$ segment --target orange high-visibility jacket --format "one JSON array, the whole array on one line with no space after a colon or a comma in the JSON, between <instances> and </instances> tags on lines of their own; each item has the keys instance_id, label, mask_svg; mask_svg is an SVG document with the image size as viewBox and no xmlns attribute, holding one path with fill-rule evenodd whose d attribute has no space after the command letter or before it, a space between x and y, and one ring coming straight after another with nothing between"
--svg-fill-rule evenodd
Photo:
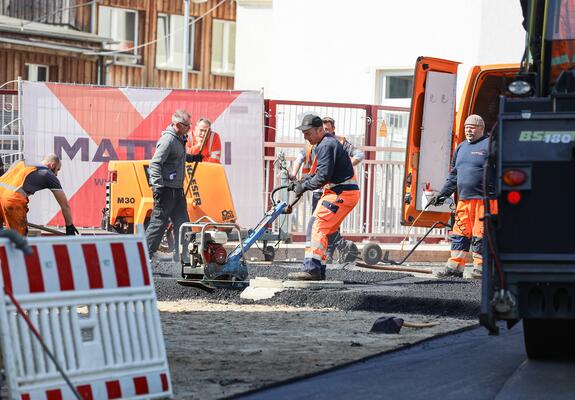
<instances>
[{"instance_id":1,"label":"orange high-visibility jacket","mask_svg":"<svg viewBox=\"0 0 575 400\"><path fill-rule=\"evenodd\" d=\"M214 131L210 131L209 136L206 140L202 153L203 157L203 162L220 163L221 153L221 144L220 137L218 133ZM201 140L196 138L193 132L188 139L186 146L186 150L188 154L198 154L201 146Z\"/></svg>"}]
</instances>

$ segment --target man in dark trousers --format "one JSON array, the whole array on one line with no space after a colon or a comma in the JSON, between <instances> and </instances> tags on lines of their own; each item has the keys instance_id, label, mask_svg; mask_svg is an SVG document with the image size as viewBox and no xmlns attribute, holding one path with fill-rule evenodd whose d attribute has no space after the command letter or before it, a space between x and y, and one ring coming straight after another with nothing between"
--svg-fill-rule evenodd
<instances>
[{"instance_id":1,"label":"man in dark trousers","mask_svg":"<svg viewBox=\"0 0 575 400\"><path fill-rule=\"evenodd\" d=\"M484 202L483 203L484 192L483 181L485 164L489 153L489 143L488 136L484 134L485 125L483 119L479 115L471 114L465 121L464 126L466 140L458 145L453 155L450 173L442 190L430 200L430 204L440 205L457 190L458 198L452 235L451 254L444 269L436 275L440 277L446 277L451 276L462 277L468 255L470 251L473 259L473 268L470 274L472 278L481 278L482 272L482 258ZM490 200L490 213L497 213L497 200Z\"/></svg>"},{"instance_id":2,"label":"man in dark trousers","mask_svg":"<svg viewBox=\"0 0 575 400\"><path fill-rule=\"evenodd\" d=\"M168 261L168 259L159 257L156 253L171 219L173 226L175 248L178 249L178 232L182 223L190 221L187 210L187 204L184 194L185 163L198 161L198 157L186 154L187 133L190 128L190 114L184 110L176 110L172 116L172 124L165 129L157 143L156 150L149 167L150 184L152 188L154 203L149 225L146 230L146 237L151 261ZM176 252L173 261L178 261Z\"/></svg>"},{"instance_id":3,"label":"man in dark trousers","mask_svg":"<svg viewBox=\"0 0 575 400\"><path fill-rule=\"evenodd\" d=\"M353 209L359 200L360 194L350 157L336 137L324 130L322 119L316 114L312 112L301 113L297 129L302 131L305 138L311 145L315 145L310 171L306 177L293 183L290 188L297 196L302 195L305 191L323 188L323 193L320 198L308 225L307 234L307 243L302 271L290 273L287 279L304 280L324 280L325 276L328 242L328 236L336 232L347 214Z\"/></svg>"}]
</instances>

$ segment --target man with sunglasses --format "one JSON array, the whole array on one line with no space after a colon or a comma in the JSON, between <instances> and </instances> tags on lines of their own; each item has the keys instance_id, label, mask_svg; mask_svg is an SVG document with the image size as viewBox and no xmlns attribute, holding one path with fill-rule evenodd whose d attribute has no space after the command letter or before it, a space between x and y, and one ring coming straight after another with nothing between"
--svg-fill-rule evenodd
<instances>
[{"instance_id":1,"label":"man with sunglasses","mask_svg":"<svg viewBox=\"0 0 575 400\"><path fill-rule=\"evenodd\" d=\"M159 257L156 253L171 219L173 225L175 249L178 249L178 237L177 233L182 223L190 221L187 210L187 204L184 194L185 163L197 161L197 157L186 153L187 134L190 128L190 114L185 110L180 109L175 111L172 117L172 122L163 132L156 145L156 150L149 166L149 178L153 194L154 204L149 224L146 230L146 239L148 244L149 254L152 261L169 261L170 259ZM176 256L173 261L178 261Z\"/></svg>"}]
</instances>

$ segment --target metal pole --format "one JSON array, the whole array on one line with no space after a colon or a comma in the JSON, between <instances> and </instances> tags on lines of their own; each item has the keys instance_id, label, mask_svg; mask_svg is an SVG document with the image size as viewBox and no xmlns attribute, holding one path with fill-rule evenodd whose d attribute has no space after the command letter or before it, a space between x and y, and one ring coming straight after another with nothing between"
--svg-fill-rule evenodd
<instances>
[{"instance_id":1,"label":"metal pole","mask_svg":"<svg viewBox=\"0 0 575 400\"><path fill-rule=\"evenodd\" d=\"M187 89L188 85L188 64L189 32L189 24L190 4L189 0L184 0L184 26L183 55L182 78L181 85L182 89Z\"/></svg>"},{"instance_id":2,"label":"metal pole","mask_svg":"<svg viewBox=\"0 0 575 400\"><path fill-rule=\"evenodd\" d=\"M23 146L23 142L22 119L22 79L19 75L18 78L17 90L18 108L18 147L19 145L18 151L20 155L19 159L24 159Z\"/></svg>"}]
</instances>

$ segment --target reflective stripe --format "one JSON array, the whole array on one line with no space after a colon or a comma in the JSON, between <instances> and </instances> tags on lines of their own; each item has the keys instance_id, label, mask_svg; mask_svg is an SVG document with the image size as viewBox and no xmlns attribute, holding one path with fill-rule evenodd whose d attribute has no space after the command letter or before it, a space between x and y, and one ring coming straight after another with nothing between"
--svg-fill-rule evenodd
<instances>
[{"instance_id":1,"label":"reflective stripe","mask_svg":"<svg viewBox=\"0 0 575 400\"><path fill-rule=\"evenodd\" d=\"M357 180L353 177L343 182L337 183L333 183L327 184L323 187L326 189L330 189L337 186L342 185L353 185L353 184L357 185Z\"/></svg>"},{"instance_id":2,"label":"reflective stripe","mask_svg":"<svg viewBox=\"0 0 575 400\"><path fill-rule=\"evenodd\" d=\"M319 242L312 240L310 244L310 247L315 248L319 250L325 251L326 249L321 242Z\"/></svg>"},{"instance_id":3,"label":"reflective stripe","mask_svg":"<svg viewBox=\"0 0 575 400\"><path fill-rule=\"evenodd\" d=\"M564 64L569 63L569 57L565 54L551 58L551 64L552 66Z\"/></svg>"},{"instance_id":4,"label":"reflective stripe","mask_svg":"<svg viewBox=\"0 0 575 400\"><path fill-rule=\"evenodd\" d=\"M11 185L5 184L7 183L0 182L0 187L2 187L9 190L14 192L19 193L27 197L27 195L26 193L21 187L17 188Z\"/></svg>"},{"instance_id":5,"label":"reflective stripe","mask_svg":"<svg viewBox=\"0 0 575 400\"><path fill-rule=\"evenodd\" d=\"M321 263L324 259L324 257L314 254L313 253L309 254L306 251L305 258L309 259L313 259L319 261Z\"/></svg>"}]
</instances>

